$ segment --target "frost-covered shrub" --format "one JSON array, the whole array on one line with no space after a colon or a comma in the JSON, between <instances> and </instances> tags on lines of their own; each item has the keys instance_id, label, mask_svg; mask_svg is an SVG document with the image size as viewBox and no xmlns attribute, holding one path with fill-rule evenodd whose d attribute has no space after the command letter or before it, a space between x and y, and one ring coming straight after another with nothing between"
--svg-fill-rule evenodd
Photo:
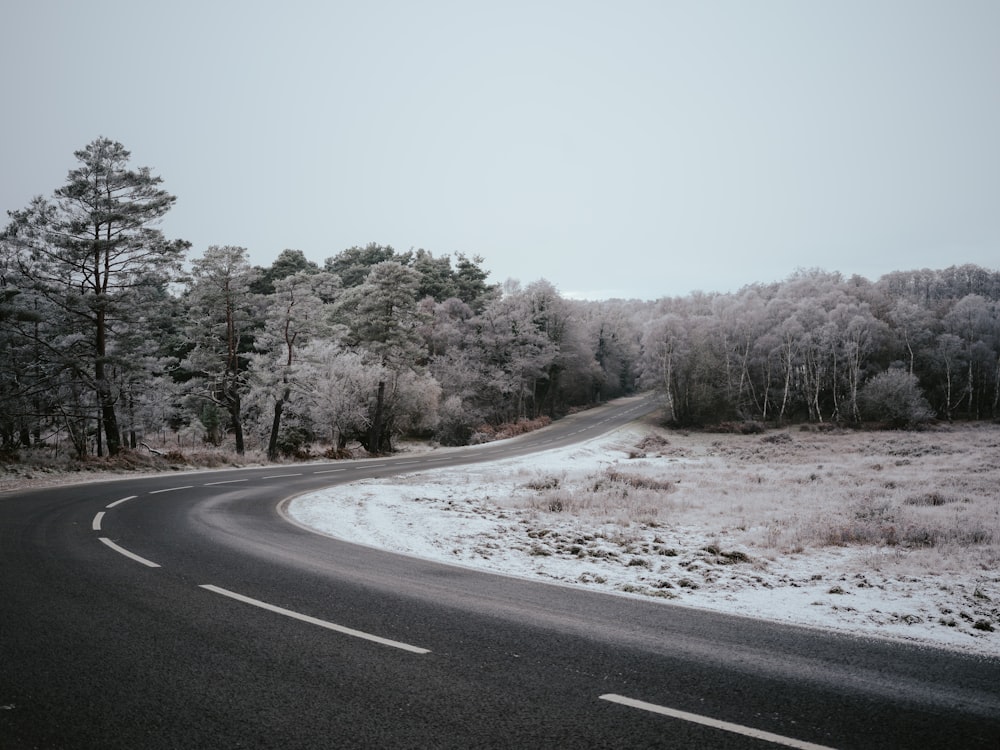
<instances>
[{"instance_id":1,"label":"frost-covered shrub","mask_svg":"<svg viewBox=\"0 0 1000 750\"><path fill-rule=\"evenodd\" d=\"M893 427L910 427L933 420L934 413L923 394L915 375L899 369L891 369L872 378L864 385L859 394L859 404L862 417L867 420L887 423Z\"/></svg>"},{"instance_id":2,"label":"frost-covered shrub","mask_svg":"<svg viewBox=\"0 0 1000 750\"><path fill-rule=\"evenodd\" d=\"M301 426L293 425L281 430L278 436L276 445L279 452L283 455L289 457L307 457L307 452L304 447L315 438L308 430Z\"/></svg>"},{"instance_id":3,"label":"frost-covered shrub","mask_svg":"<svg viewBox=\"0 0 1000 750\"><path fill-rule=\"evenodd\" d=\"M441 445L450 446L457 446L468 445L477 425L481 422L481 418L464 404L461 397L453 395L444 399L438 409L439 422L435 431L435 437Z\"/></svg>"}]
</instances>

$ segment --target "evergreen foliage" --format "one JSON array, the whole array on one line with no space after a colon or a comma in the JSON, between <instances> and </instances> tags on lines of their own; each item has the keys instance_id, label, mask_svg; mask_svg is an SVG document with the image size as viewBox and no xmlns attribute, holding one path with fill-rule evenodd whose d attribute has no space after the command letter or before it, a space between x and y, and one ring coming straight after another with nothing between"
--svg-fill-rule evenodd
<instances>
[{"instance_id":1,"label":"evergreen foliage","mask_svg":"<svg viewBox=\"0 0 1000 750\"><path fill-rule=\"evenodd\" d=\"M14 304L5 317L4 335L25 374L8 384L12 389L0 396L14 410L22 444L33 434L36 441L58 424L70 437L79 456L87 455L91 420L98 453L118 454L123 443L119 419L124 390L138 378L136 359L124 340L142 325L142 313L150 311L151 298L163 299L163 291L177 276L188 243L167 240L155 226L177 200L160 187L162 180L147 167L130 168L130 153L123 145L101 136L74 154L79 164L50 200L37 196L27 209L10 213L11 221L4 233L4 266L17 286L7 292L5 301Z\"/></svg>"}]
</instances>

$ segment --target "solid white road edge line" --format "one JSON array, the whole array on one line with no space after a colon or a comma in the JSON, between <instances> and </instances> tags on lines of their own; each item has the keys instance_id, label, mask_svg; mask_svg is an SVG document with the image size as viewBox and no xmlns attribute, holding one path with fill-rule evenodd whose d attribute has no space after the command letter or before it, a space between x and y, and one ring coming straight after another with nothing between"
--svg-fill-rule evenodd
<instances>
[{"instance_id":1,"label":"solid white road edge line","mask_svg":"<svg viewBox=\"0 0 1000 750\"><path fill-rule=\"evenodd\" d=\"M340 633L418 654L425 654L430 653L429 649L425 649L408 644L380 637L289 610L258 600L210 584L206 584L199 587L218 594L273 612Z\"/></svg>"},{"instance_id":2,"label":"solid white road edge line","mask_svg":"<svg viewBox=\"0 0 1000 750\"><path fill-rule=\"evenodd\" d=\"M129 496L122 498L107 505L106 508L110 509L129 500L134 499L138 496Z\"/></svg>"},{"instance_id":3,"label":"solid white road edge line","mask_svg":"<svg viewBox=\"0 0 1000 750\"><path fill-rule=\"evenodd\" d=\"M99 541L100 541L115 551L135 561L152 568L157 568L161 566L125 549L116 544L109 539L104 537L99 537Z\"/></svg>"},{"instance_id":4,"label":"solid white road edge line","mask_svg":"<svg viewBox=\"0 0 1000 750\"><path fill-rule=\"evenodd\" d=\"M97 531L101 531L101 523L105 514L104 510L96 514L93 520L92 525L92 530Z\"/></svg>"},{"instance_id":5,"label":"solid white road edge line","mask_svg":"<svg viewBox=\"0 0 1000 750\"><path fill-rule=\"evenodd\" d=\"M833 750L828 747L798 740L736 724L718 720L637 700L614 694L599 695L600 699L682 720L741 735L801 750Z\"/></svg>"}]
</instances>

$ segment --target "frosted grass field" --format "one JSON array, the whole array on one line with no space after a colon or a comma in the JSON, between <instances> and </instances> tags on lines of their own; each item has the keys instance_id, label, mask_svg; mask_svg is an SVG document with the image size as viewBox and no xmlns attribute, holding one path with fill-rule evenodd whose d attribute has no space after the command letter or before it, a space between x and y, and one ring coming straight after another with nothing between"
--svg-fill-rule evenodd
<instances>
[{"instance_id":1,"label":"frosted grass field","mask_svg":"<svg viewBox=\"0 0 1000 750\"><path fill-rule=\"evenodd\" d=\"M517 576L768 619L913 641L1000 656L1000 426L960 426L921 432L812 431L796 428L757 435L686 434L635 426L575 447L493 464L432 471L341 486L296 499L289 509L294 520L333 536L408 554Z\"/></svg>"}]
</instances>

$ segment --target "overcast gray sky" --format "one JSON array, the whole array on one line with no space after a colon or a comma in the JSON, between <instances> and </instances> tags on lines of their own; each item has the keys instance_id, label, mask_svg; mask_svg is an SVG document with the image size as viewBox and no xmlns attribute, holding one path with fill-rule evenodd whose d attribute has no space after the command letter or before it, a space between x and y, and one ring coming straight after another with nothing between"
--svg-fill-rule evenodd
<instances>
[{"instance_id":1,"label":"overcast gray sky","mask_svg":"<svg viewBox=\"0 0 1000 750\"><path fill-rule=\"evenodd\" d=\"M997 0L677 1L421 1L279 2L6 0L0 10L3 117L0 121L0 211L16 209L63 184L76 151L101 134L124 143L136 165L151 166L179 201L162 226L169 236L191 240L195 258L210 244L244 245L257 265L269 265L283 248L296 248L318 263L348 247L373 242L446 254L482 254L493 281L548 279L567 295L653 298L702 291L734 291L747 283L781 280L801 266L875 278L888 271L966 263L1000 268L1000 4Z\"/></svg>"}]
</instances>

